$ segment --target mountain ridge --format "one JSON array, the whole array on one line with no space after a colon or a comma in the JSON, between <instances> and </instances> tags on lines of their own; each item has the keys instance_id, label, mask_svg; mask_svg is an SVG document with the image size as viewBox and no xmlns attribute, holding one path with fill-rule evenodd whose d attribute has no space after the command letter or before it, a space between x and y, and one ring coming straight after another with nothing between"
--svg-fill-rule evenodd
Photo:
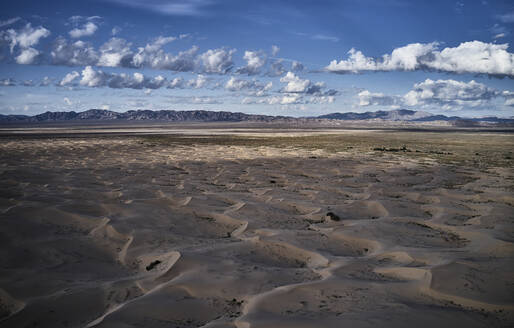
<instances>
[{"instance_id":1,"label":"mountain ridge","mask_svg":"<svg viewBox=\"0 0 514 328\"><path fill-rule=\"evenodd\" d=\"M316 120L359 121L374 121L379 120L390 121L421 122L444 121L451 122L457 125L471 125L480 123L499 124L514 124L514 118L500 118L496 117L470 118L455 116L436 115L426 112L402 109L387 111L380 111L359 113L353 112L333 113L312 117L300 117L263 115L238 112L197 110L180 111L172 110L131 110L124 112L119 112L103 109L91 109L81 112L53 112L49 111L32 116L26 115L0 115L0 124L13 123L29 123L75 121L157 121L180 122L241 122L245 121L262 122L302 122Z\"/></svg>"}]
</instances>

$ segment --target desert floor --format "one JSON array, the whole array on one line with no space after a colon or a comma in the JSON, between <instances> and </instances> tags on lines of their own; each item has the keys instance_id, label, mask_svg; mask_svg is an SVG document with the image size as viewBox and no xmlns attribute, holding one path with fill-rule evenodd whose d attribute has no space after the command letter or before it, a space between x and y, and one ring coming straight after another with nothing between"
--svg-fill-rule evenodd
<instances>
[{"instance_id":1,"label":"desert floor","mask_svg":"<svg viewBox=\"0 0 514 328\"><path fill-rule=\"evenodd\" d=\"M513 327L514 318L514 133L445 131L439 132L373 131L275 131L257 132L248 130L144 135L121 135L45 134L5 135L0 138L0 327L414 327Z\"/></svg>"}]
</instances>

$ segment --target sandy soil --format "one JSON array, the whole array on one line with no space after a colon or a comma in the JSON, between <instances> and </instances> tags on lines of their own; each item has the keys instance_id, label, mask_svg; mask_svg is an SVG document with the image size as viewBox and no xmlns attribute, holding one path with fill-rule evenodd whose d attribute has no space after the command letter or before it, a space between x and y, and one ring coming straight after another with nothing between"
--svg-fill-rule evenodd
<instances>
[{"instance_id":1,"label":"sandy soil","mask_svg":"<svg viewBox=\"0 0 514 328\"><path fill-rule=\"evenodd\" d=\"M446 163L423 153L416 157L394 152L347 147L345 151L328 151L322 147L295 147L184 142L169 143L137 137L95 137L81 138L5 138L0 141L0 327L413 327L508 327L514 325L514 169L508 165L467 165ZM512 135L508 135L506 148L512 147Z\"/></svg>"}]
</instances>

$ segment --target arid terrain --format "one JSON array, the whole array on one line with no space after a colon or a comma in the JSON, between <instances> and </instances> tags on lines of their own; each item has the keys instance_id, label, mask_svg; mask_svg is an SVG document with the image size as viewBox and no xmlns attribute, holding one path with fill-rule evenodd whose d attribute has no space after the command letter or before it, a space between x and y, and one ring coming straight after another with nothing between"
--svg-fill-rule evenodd
<instances>
[{"instance_id":1,"label":"arid terrain","mask_svg":"<svg viewBox=\"0 0 514 328\"><path fill-rule=\"evenodd\" d=\"M0 327L255 327L513 327L514 319L514 136L513 132L454 130L427 131L383 130L318 130L200 129L167 131L102 129L93 133L87 129L71 132L40 129L9 131L0 137Z\"/></svg>"}]
</instances>

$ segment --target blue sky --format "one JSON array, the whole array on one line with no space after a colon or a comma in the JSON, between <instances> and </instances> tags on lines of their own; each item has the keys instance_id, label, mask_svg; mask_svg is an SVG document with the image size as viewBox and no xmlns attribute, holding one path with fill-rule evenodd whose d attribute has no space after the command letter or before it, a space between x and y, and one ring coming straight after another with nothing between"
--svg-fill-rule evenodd
<instances>
[{"instance_id":1,"label":"blue sky","mask_svg":"<svg viewBox=\"0 0 514 328\"><path fill-rule=\"evenodd\" d=\"M240 111L250 113L303 116L352 111L358 112L404 108L451 115L514 117L514 55L511 46L514 39L514 2L508 1L463 0L459 1L357 0L282 1L210 0L124 0L34 1L19 0L0 3L0 114L35 114L47 111L79 111L95 108L123 111L137 109L198 109Z\"/></svg>"}]
</instances>

